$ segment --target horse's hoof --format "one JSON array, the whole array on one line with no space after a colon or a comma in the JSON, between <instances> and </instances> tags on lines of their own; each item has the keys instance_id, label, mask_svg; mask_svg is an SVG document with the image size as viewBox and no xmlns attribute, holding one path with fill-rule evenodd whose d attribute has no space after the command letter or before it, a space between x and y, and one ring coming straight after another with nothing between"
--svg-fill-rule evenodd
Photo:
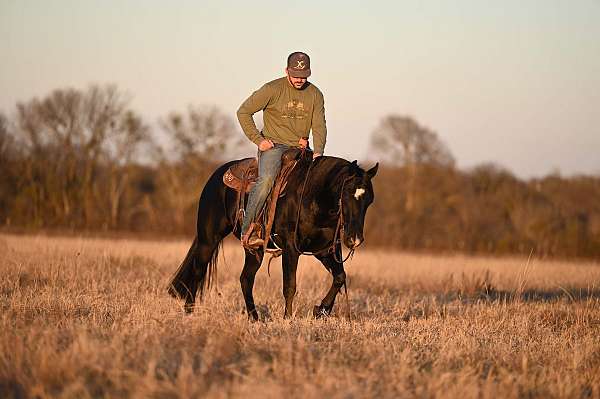
<instances>
[{"instance_id":1,"label":"horse's hoof","mask_svg":"<svg viewBox=\"0 0 600 399\"><path fill-rule=\"evenodd\" d=\"M253 310L248 312L248 320L251 322L258 322L259 320L259 318L258 313L256 309Z\"/></svg>"},{"instance_id":2,"label":"horse's hoof","mask_svg":"<svg viewBox=\"0 0 600 399\"><path fill-rule=\"evenodd\" d=\"M313 311L313 316L317 319L323 318L324 317L328 317L330 314L330 312L325 308L321 306L314 306Z\"/></svg>"},{"instance_id":3,"label":"horse's hoof","mask_svg":"<svg viewBox=\"0 0 600 399\"><path fill-rule=\"evenodd\" d=\"M189 314L193 313L194 309L194 303L186 303L184 306L184 312L189 315Z\"/></svg>"}]
</instances>

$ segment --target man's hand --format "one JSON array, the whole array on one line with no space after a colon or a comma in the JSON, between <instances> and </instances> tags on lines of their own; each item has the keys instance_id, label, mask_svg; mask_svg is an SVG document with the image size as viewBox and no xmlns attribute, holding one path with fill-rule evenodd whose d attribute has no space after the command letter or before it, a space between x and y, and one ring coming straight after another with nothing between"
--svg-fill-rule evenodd
<instances>
[{"instance_id":1,"label":"man's hand","mask_svg":"<svg viewBox=\"0 0 600 399\"><path fill-rule=\"evenodd\" d=\"M308 138L303 137L299 139L298 143L300 147L300 148L304 149L308 147Z\"/></svg>"},{"instance_id":2,"label":"man's hand","mask_svg":"<svg viewBox=\"0 0 600 399\"><path fill-rule=\"evenodd\" d=\"M274 147L274 145L272 141L268 139L263 139L260 143L258 147L259 147L259 150L263 152L268 150Z\"/></svg>"},{"instance_id":3,"label":"man's hand","mask_svg":"<svg viewBox=\"0 0 600 399\"><path fill-rule=\"evenodd\" d=\"M319 157L323 155L320 153L314 153L313 155L313 159L317 159L315 158Z\"/></svg>"}]
</instances>

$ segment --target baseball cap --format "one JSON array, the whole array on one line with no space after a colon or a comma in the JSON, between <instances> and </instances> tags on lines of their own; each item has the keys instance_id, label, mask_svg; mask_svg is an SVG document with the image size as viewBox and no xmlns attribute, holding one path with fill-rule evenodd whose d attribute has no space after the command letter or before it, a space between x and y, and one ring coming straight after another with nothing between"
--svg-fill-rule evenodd
<instances>
[{"instance_id":1,"label":"baseball cap","mask_svg":"<svg viewBox=\"0 0 600 399\"><path fill-rule=\"evenodd\" d=\"M311 75L310 62L310 57L306 54L302 52L292 52L288 57L287 63L288 73L293 77L302 78L306 78Z\"/></svg>"}]
</instances>

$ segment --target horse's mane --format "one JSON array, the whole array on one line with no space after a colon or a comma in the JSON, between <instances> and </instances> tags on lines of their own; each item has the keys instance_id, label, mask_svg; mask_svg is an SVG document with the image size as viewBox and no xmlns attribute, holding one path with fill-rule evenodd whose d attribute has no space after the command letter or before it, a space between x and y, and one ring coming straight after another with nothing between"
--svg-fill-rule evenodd
<instances>
[{"instance_id":1,"label":"horse's mane","mask_svg":"<svg viewBox=\"0 0 600 399\"><path fill-rule=\"evenodd\" d=\"M309 173L305 195L310 196L318 192L325 190L333 192L337 192L344 178L353 173L354 164L349 161L342 158L330 156L322 156L313 160L307 157L302 159L297 166L297 170L295 174L295 181L291 184L301 186Z\"/></svg>"}]
</instances>

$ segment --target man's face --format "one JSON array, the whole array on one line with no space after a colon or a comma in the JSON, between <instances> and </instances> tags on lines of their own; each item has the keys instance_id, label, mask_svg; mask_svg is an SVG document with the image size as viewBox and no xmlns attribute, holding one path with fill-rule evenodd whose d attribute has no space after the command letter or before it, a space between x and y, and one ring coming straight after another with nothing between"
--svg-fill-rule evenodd
<instances>
[{"instance_id":1,"label":"man's face","mask_svg":"<svg viewBox=\"0 0 600 399\"><path fill-rule=\"evenodd\" d=\"M292 77L289 73L286 67L286 74L290 83L297 89L301 89L303 87L307 80L307 78L296 77Z\"/></svg>"}]
</instances>

